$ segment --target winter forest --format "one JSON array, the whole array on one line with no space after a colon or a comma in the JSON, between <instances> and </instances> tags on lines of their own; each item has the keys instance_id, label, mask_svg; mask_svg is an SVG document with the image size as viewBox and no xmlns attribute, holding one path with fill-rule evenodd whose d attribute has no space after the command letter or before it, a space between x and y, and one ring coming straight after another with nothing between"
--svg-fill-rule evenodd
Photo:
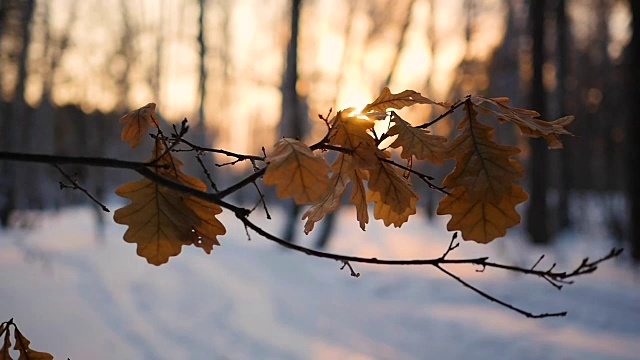
<instances>
[{"instance_id":1,"label":"winter forest","mask_svg":"<svg viewBox=\"0 0 640 360\"><path fill-rule=\"evenodd\" d=\"M621 0L106 0L0 0L0 339L0 359L50 358L28 347L50 353L57 359L390 359L466 359L472 354L479 359L637 359L640 353L640 221L640 125L635 119L640 103L640 2ZM511 205L521 217L479 241L468 227L451 225L459 214L442 210L455 186L469 180L453 179L464 156L411 155L401 136L428 133L434 143L461 143L456 134L470 130L477 116L487 126L486 138L505 154L506 164L517 163L509 180L528 194ZM154 172L202 191L187 210L202 214L203 188L228 205L212 209L212 241L192 225L195 249L184 247L160 260L150 258L139 241L127 239L123 207L137 195L125 195L144 173L131 166L147 160L160 163ZM410 210L394 212L375 192L376 170L367 167L364 145L349 147L330 138L340 122L343 108L377 121L366 129L373 148L377 169L394 169L398 182L410 184ZM282 194L287 170L275 175L285 145L296 155L325 156L332 168L315 165L309 175L321 189L319 173L335 175L338 161L353 170L327 205ZM125 136L133 115L153 119L134 138ZM430 267L384 266L379 262L424 259ZM366 182L373 193L356 205L356 187ZM164 157L169 155L174 170L163 173ZM99 166L79 159L110 159ZM457 258L464 267L451 269Z\"/></svg>"}]
</instances>

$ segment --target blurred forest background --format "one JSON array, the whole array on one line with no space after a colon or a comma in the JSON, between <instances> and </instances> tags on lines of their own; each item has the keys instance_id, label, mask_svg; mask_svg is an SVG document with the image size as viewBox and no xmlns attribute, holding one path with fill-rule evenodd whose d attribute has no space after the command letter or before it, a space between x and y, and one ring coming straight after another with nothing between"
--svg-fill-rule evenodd
<instances>
[{"instance_id":1,"label":"blurred forest background","mask_svg":"<svg viewBox=\"0 0 640 360\"><path fill-rule=\"evenodd\" d=\"M629 245L635 258L640 259L640 220L640 178L635 178L640 160L640 125L635 117L640 111L640 2L617 0L368 0L99 0L0 0L0 151L21 152L143 160L150 156L150 147L132 152L120 139L119 117L131 110L155 101L160 120L173 124L187 118L191 126L187 139L195 143L242 153L260 154L262 145L268 148L281 136L320 140L326 128L316 115L371 102L386 85L395 93L409 88L437 101L452 100L470 94L511 98L512 105L538 110L547 121L571 113L577 120L567 128L577 136L565 139L563 151L549 151L544 142L522 138L512 126L497 126L498 142L516 144L524 149L520 159L527 168L524 185L530 194L522 221L533 243L552 243L555 234L586 225L585 202L597 202L603 211L609 235ZM81 192L60 191L61 175L53 167L0 162L0 220L4 226L19 226L22 210L55 208L86 201ZM114 188L135 175L116 169L64 167L98 198L108 199ZM252 169L241 164L220 169L210 165L214 178L224 187ZM404 118L420 125L439 114L426 105L410 111ZM424 188L420 204L431 217L439 194ZM427 164L415 164L441 182L451 166L428 168ZM327 218L316 243L320 247L330 238L332 218ZM454 121L439 122L432 132L446 136L451 132ZM255 202L258 194L247 188L235 200ZM291 223L284 225L284 237L294 241ZM206 154L203 159L209 164L226 161ZM300 221L293 207L289 219Z\"/></svg>"}]
</instances>

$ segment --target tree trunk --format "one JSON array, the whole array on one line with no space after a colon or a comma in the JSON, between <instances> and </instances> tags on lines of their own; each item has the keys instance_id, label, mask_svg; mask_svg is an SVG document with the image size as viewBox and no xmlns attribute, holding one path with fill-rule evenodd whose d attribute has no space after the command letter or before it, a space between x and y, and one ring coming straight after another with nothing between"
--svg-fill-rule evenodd
<instances>
[{"instance_id":1,"label":"tree trunk","mask_svg":"<svg viewBox=\"0 0 640 360\"><path fill-rule=\"evenodd\" d=\"M3 119L2 132L6 146L9 151L17 151L19 146L24 145L19 143L25 140L29 141L27 136L30 126L30 120L28 116L28 107L24 95L26 85L28 53L31 40L31 25L35 4L35 0L28 0L23 3L21 11L21 19L19 33L21 47L17 56L18 66L16 86L14 90L13 102L11 108L11 112L7 118ZM0 203L0 223L6 226L12 211L19 206L26 205L27 197L23 196L25 190L18 189L17 185L24 179L28 179L28 175L21 166L2 169L2 184L4 188Z\"/></svg>"},{"instance_id":2,"label":"tree trunk","mask_svg":"<svg viewBox=\"0 0 640 360\"><path fill-rule=\"evenodd\" d=\"M632 257L636 260L640 261L640 220L640 176L637 169L640 167L640 125L635 115L640 113L640 87L637 86L640 84L640 2L634 1L629 1L632 14L632 38L627 48L627 66L628 76L627 77L628 101L630 108L627 121L627 146L628 164L627 168L628 180L627 188L628 193L630 226L629 233Z\"/></svg>"},{"instance_id":3,"label":"tree trunk","mask_svg":"<svg viewBox=\"0 0 640 360\"><path fill-rule=\"evenodd\" d=\"M529 162L530 197L527 215L527 229L533 242L539 244L546 244L550 242L550 237L548 224L547 203L548 174L547 161L547 145L543 138L534 138L529 141L531 150ZM544 22L545 0L540 0L530 1L530 23L532 34L532 57L533 75L531 87L531 106L544 117L545 111L545 91L543 81L544 49L544 39L545 33Z\"/></svg>"},{"instance_id":4,"label":"tree trunk","mask_svg":"<svg viewBox=\"0 0 640 360\"><path fill-rule=\"evenodd\" d=\"M560 116L564 116L566 111L566 87L568 46L567 38L568 34L568 28L566 12L566 0L557 0L556 17L556 35L557 77L557 86L556 97L558 105L558 112ZM560 180L558 192L558 226L559 230L566 229L570 226L569 207L569 198L572 186L571 171L571 151L567 149L560 152L560 161L562 165L560 171Z\"/></svg>"},{"instance_id":5,"label":"tree trunk","mask_svg":"<svg viewBox=\"0 0 640 360\"><path fill-rule=\"evenodd\" d=\"M385 87L389 86L403 51L405 43L407 42L408 31L411 20L412 12L414 6L415 0L410 0L407 6L407 13L404 19L401 30L398 40L393 58L383 85L380 90Z\"/></svg>"},{"instance_id":6,"label":"tree trunk","mask_svg":"<svg viewBox=\"0 0 640 360\"><path fill-rule=\"evenodd\" d=\"M287 49L285 67L281 86L282 98L282 102L281 117L279 131L279 137L287 137L301 139L305 135L306 131L307 114L302 111L304 107L296 88L298 76L297 65L299 25L301 6L301 0L292 0L291 7L291 35ZM296 222L299 220L300 207L292 202L287 210L287 215L282 238L287 241L295 242L294 230Z\"/></svg>"},{"instance_id":7,"label":"tree trunk","mask_svg":"<svg viewBox=\"0 0 640 360\"><path fill-rule=\"evenodd\" d=\"M206 44L204 38L204 18L206 6L205 5L206 0L199 0L198 34L197 38L199 47L199 83L198 87L199 93L198 122L194 128L194 132L195 136L194 140L197 144L201 144L205 146L209 146L212 144L205 144L206 136L205 109L205 104L207 88L206 89L207 80L206 57Z\"/></svg>"}]
</instances>

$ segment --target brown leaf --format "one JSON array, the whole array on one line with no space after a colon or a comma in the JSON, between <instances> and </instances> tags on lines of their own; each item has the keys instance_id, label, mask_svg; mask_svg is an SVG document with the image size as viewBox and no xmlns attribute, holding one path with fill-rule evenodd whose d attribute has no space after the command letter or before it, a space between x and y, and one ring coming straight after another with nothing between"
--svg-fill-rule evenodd
<instances>
[{"instance_id":1,"label":"brown leaf","mask_svg":"<svg viewBox=\"0 0 640 360\"><path fill-rule=\"evenodd\" d=\"M216 236L226 234L226 228L214 217L222 211L219 206L159 185L146 178L121 185L116 190L116 194L132 201L126 206L114 212L114 222L129 226L124 236L125 241L137 244L137 253L153 265L160 265L168 261L169 257L179 255L182 246L194 244L209 253L214 245L220 245ZM179 169L183 162L167 153L156 164L160 166L165 165L166 169L159 167L153 169L156 173L171 180L205 192L207 185L198 179L185 174ZM160 142L156 140L152 160L163 154L164 148Z\"/></svg>"},{"instance_id":2,"label":"brown leaf","mask_svg":"<svg viewBox=\"0 0 640 360\"><path fill-rule=\"evenodd\" d=\"M467 102L464 107L465 117L459 122L458 129L463 130L450 145L449 157L454 157L456 161L456 168L443 180L443 186L452 189L463 185L471 198L482 196L487 193L498 198L511 189L511 183L523 177L523 170L520 164L510 157L520 152L518 148L494 143L493 138L493 129L477 121L477 113L471 103Z\"/></svg>"},{"instance_id":3,"label":"brown leaf","mask_svg":"<svg viewBox=\"0 0 640 360\"><path fill-rule=\"evenodd\" d=\"M30 342L16 327L14 333L15 337L15 341L14 350L19 351L19 360L53 360L53 356L48 353L36 351L29 348Z\"/></svg>"},{"instance_id":4,"label":"brown leaf","mask_svg":"<svg viewBox=\"0 0 640 360\"><path fill-rule=\"evenodd\" d=\"M304 233L308 234L313 230L314 224L322 219L325 215L333 212L339 208L340 204L340 199L351 179L351 173L356 170L353 167L352 156L340 153L338 157L331 166L332 176L331 174L330 190L310 207L302 216L302 220L307 219L304 229Z\"/></svg>"},{"instance_id":5,"label":"brown leaf","mask_svg":"<svg viewBox=\"0 0 640 360\"><path fill-rule=\"evenodd\" d=\"M306 204L316 202L329 191L330 185L329 173L330 169L328 164L324 158L315 155L309 147L300 141L289 138L283 138L275 144L274 149L265 159L268 164L264 177L264 184L277 186L276 193L281 198L292 197L297 204Z\"/></svg>"},{"instance_id":6,"label":"brown leaf","mask_svg":"<svg viewBox=\"0 0 640 360\"><path fill-rule=\"evenodd\" d=\"M392 148L402 147L401 158L408 159L414 156L420 160L428 160L435 164L442 164L448 149L446 142L448 140L444 137L430 134L428 130L413 127L411 124L398 117L393 118L394 125L387 131L387 135L391 136L398 135L394 142L388 146Z\"/></svg>"},{"instance_id":7,"label":"brown leaf","mask_svg":"<svg viewBox=\"0 0 640 360\"><path fill-rule=\"evenodd\" d=\"M523 177L523 168L512 156L520 152L517 148L498 144L493 141L493 129L477 121L477 114L471 101L466 101L464 106L465 116L457 127L463 132L452 142L450 155L456 159L456 168L443 180L443 185L449 189L449 193L441 200L436 213L440 215L448 214L452 216L446 227L451 231L461 231L463 239L486 243L506 234L506 229L519 223L520 217L514 207L527 199L527 194L514 181Z\"/></svg>"},{"instance_id":8,"label":"brown leaf","mask_svg":"<svg viewBox=\"0 0 640 360\"><path fill-rule=\"evenodd\" d=\"M213 249L213 246L219 246L220 244L216 237L219 235L223 235L227 232L224 226L215 216L223 212L219 205L191 196L183 199L186 206L193 211L200 221L194 225L192 230L195 236L194 241L195 246L203 249L209 255Z\"/></svg>"},{"instance_id":9,"label":"brown leaf","mask_svg":"<svg viewBox=\"0 0 640 360\"><path fill-rule=\"evenodd\" d=\"M397 109L397 110L416 104L423 104L442 105L434 101L423 96L418 92L411 90L406 90L396 94L392 94L388 87L385 87L379 97L371 103L366 106L361 112L364 113L375 111L383 112L390 108Z\"/></svg>"},{"instance_id":10,"label":"brown leaf","mask_svg":"<svg viewBox=\"0 0 640 360\"><path fill-rule=\"evenodd\" d=\"M364 230L369 221L366 191L364 184L364 181L368 180L368 170L355 169L352 174L353 186L350 198L350 202L356 207L356 211L357 219L359 223L361 229Z\"/></svg>"},{"instance_id":11,"label":"brown leaf","mask_svg":"<svg viewBox=\"0 0 640 360\"><path fill-rule=\"evenodd\" d=\"M351 154L353 157L354 167L365 169L373 169L378 161L376 154L377 149L374 138L367 132L374 127L374 121L348 116L350 109L348 109L337 113L330 123L331 127L328 138L331 145L336 145L352 151Z\"/></svg>"},{"instance_id":12,"label":"brown leaf","mask_svg":"<svg viewBox=\"0 0 640 360\"><path fill-rule=\"evenodd\" d=\"M436 212L439 216L448 214L452 216L446 227L450 231L460 231L464 240L471 240L481 243L488 243L498 237L505 236L507 228L517 225L521 220L520 215L515 211L515 206L527 200L528 196L518 184L512 184L510 191L498 200L487 192L483 196L471 198L465 188L461 186L454 189L440 201Z\"/></svg>"},{"instance_id":13,"label":"brown leaf","mask_svg":"<svg viewBox=\"0 0 640 360\"><path fill-rule=\"evenodd\" d=\"M12 359L9 352L11 347L10 334L8 327L3 324L0 328L0 335L4 333L3 343L1 348L0 349L0 360L12 360Z\"/></svg>"},{"instance_id":14,"label":"brown leaf","mask_svg":"<svg viewBox=\"0 0 640 360\"><path fill-rule=\"evenodd\" d=\"M537 118L541 115L536 111L512 107L507 105L508 98L487 98L479 96L474 96L470 99L475 105L479 106L486 111L493 114L502 122L508 121L517 125L520 129L523 135L531 137L543 137L547 142L550 149L558 149L563 147L563 146L557 135L573 135L564 128L574 120L574 116L566 116L550 122ZM496 109L490 108L483 105L485 103L493 105Z\"/></svg>"},{"instance_id":15,"label":"brown leaf","mask_svg":"<svg viewBox=\"0 0 640 360\"><path fill-rule=\"evenodd\" d=\"M126 123L121 134L121 141L129 141L130 145L130 149L136 147L142 140L146 134L147 129L151 125L158 128L158 122L155 113L156 103L148 103L148 104L121 117L118 123Z\"/></svg>"},{"instance_id":16,"label":"brown leaf","mask_svg":"<svg viewBox=\"0 0 640 360\"><path fill-rule=\"evenodd\" d=\"M418 198L417 194L410 187L406 179L399 174L393 166L385 162L379 161L377 166L369 172L367 200L375 202L374 213L374 218L383 220L386 227L392 224L396 227L400 227L403 223L407 221L409 216L416 213L415 205Z\"/></svg>"},{"instance_id":17,"label":"brown leaf","mask_svg":"<svg viewBox=\"0 0 640 360\"><path fill-rule=\"evenodd\" d=\"M382 194L380 193L369 191L367 194L367 200L375 202L374 211L374 219L383 220L384 225L388 227L393 224L396 227L401 227L401 225L408 221L409 216L416 213L416 203L418 199L416 196L409 199L410 200L408 206L402 212L398 212L394 209L395 206L387 204L382 201Z\"/></svg>"}]
</instances>

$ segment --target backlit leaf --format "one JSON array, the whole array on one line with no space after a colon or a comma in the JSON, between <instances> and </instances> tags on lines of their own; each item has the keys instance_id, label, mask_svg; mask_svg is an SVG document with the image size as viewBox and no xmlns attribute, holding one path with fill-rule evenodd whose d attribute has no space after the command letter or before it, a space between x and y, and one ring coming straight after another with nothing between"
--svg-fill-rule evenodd
<instances>
[{"instance_id":1,"label":"backlit leaf","mask_svg":"<svg viewBox=\"0 0 640 360\"><path fill-rule=\"evenodd\" d=\"M369 171L367 201L371 201L375 202L374 213L374 218L383 220L386 227L392 224L396 227L400 227L407 220L409 216L416 213L416 204L418 197L416 193L410 187L407 180L399 174L395 167L385 162L379 161L374 169Z\"/></svg>"},{"instance_id":2,"label":"backlit leaf","mask_svg":"<svg viewBox=\"0 0 640 360\"><path fill-rule=\"evenodd\" d=\"M356 207L356 211L357 219L362 230L365 230L366 224L368 224L369 219L366 193L367 193L364 185L364 181L368 180L368 170L355 169L352 175L353 185L352 192L350 198L350 202Z\"/></svg>"},{"instance_id":3,"label":"backlit leaf","mask_svg":"<svg viewBox=\"0 0 640 360\"><path fill-rule=\"evenodd\" d=\"M457 128L463 131L452 141L449 157L454 157L456 161L456 168L443 180L443 186L450 189L462 186L466 187L466 191L470 197L483 196L487 193L498 198L511 189L512 182L523 177L523 168L511 156L520 152L519 148L494 143L493 138L493 129L477 121L477 113L471 103L467 102L464 108L465 116L460 122Z\"/></svg>"},{"instance_id":4,"label":"backlit leaf","mask_svg":"<svg viewBox=\"0 0 640 360\"><path fill-rule=\"evenodd\" d=\"M52 360L53 356L48 353L36 351L29 348L30 342L17 328L14 329L15 341L14 350L17 350L19 352L19 356L18 360Z\"/></svg>"},{"instance_id":5,"label":"backlit leaf","mask_svg":"<svg viewBox=\"0 0 640 360\"><path fill-rule=\"evenodd\" d=\"M307 204L317 201L328 192L331 185L329 177L330 167L324 158L315 155L309 147L300 141L289 138L283 138L276 143L273 150L265 159L268 164L264 177L264 184L269 185L277 185L276 192L280 198L292 197L297 204Z\"/></svg>"},{"instance_id":6,"label":"backlit leaf","mask_svg":"<svg viewBox=\"0 0 640 360\"><path fill-rule=\"evenodd\" d=\"M328 136L330 144L339 146L352 151L354 166L363 169L372 169L378 161L376 154L377 149L374 138L367 132L374 127L374 121L367 119L363 119L348 115L351 108L338 113L331 121L331 129Z\"/></svg>"},{"instance_id":7,"label":"backlit leaf","mask_svg":"<svg viewBox=\"0 0 640 360\"><path fill-rule=\"evenodd\" d=\"M416 104L423 104L442 105L434 101L423 96L418 92L411 90L406 90L396 94L392 94L389 88L385 87L379 97L365 107L361 113L365 113L373 111L383 112L390 108L399 110L399 109Z\"/></svg>"},{"instance_id":8,"label":"backlit leaf","mask_svg":"<svg viewBox=\"0 0 640 360\"><path fill-rule=\"evenodd\" d=\"M4 331L3 343L1 348L0 349L0 360L10 360L12 359L9 352L11 347L10 334L8 327L3 324L0 328L0 333L1 335Z\"/></svg>"},{"instance_id":9,"label":"backlit leaf","mask_svg":"<svg viewBox=\"0 0 640 360\"><path fill-rule=\"evenodd\" d=\"M158 122L155 113L156 103L148 103L148 104L121 117L118 123L126 123L121 134L121 141L129 141L131 149L139 144L146 134L148 128L151 125L158 128Z\"/></svg>"},{"instance_id":10,"label":"backlit leaf","mask_svg":"<svg viewBox=\"0 0 640 360\"><path fill-rule=\"evenodd\" d=\"M330 190L322 197L317 201L303 214L302 219L307 219L304 230L307 235L313 228L315 223L321 220L325 215L333 212L339 208L340 204L340 199L348 184L351 180L351 175L355 170L352 163L352 156L341 153L331 166L332 175L331 176Z\"/></svg>"},{"instance_id":11,"label":"backlit leaf","mask_svg":"<svg viewBox=\"0 0 640 360\"><path fill-rule=\"evenodd\" d=\"M216 237L219 235L223 235L227 232L224 226L215 216L223 212L219 205L191 196L183 199L186 206L193 211L200 221L194 224L192 231L196 237L193 240L195 246L203 249L209 255L213 249L213 246L219 246L220 244Z\"/></svg>"},{"instance_id":12,"label":"backlit leaf","mask_svg":"<svg viewBox=\"0 0 640 360\"><path fill-rule=\"evenodd\" d=\"M124 236L125 241L137 244L137 253L153 265L160 265L167 262L169 257L179 255L182 246L194 244L209 253L214 245L220 245L216 236L225 234L226 228L214 217L222 211L219 206L162 186L146 178L124 184L116 189L116 194L131 201L128 205L116 211L114 215L114 222L129 226ZM155 142L152 160L162 155L157 164L168 168L159 167L153 168L156 173L173 181L206 192L206 185L198 179L185 174L180 169L182 162L169 153L163 154L164 148L159 140Z\"/></svg>"},{"instance_id":13,"label":"backlit leaf","mask_svg":"<svg viewBox=\"0 0 640 360\"><path fill-rule=\"evenodd\" d=\"M541 115L535 111L507 106L508 98L487 98L479 96L474 96L470 99L474 104L493 114L502 122L508 121L517 125L520 129L523 135L531 137L543 137L547 142L549 148L556 149L563 148L563 146L557 135L573 135L564 128L574 120L574 116L566 116L550 122L537 118ZM495 108L484 107L484 103L493 105Z\"/></svg>"},{"instance_id":14,"label":"backlit leaf","mask_svg":"<svg viewBox=\"0 0 640 360\"><path fill-rule=\"evenodd\" d=\"M444 137L430 134L428 130L413 127L411 124L396 116L393 119L394 124L387 132L388 136L398 135L394 142L389 145L392 149L402 147L401 158L408 159L414 156L420 160L427 160L435 164L442 164L448 149L446 142L448 140Z\"/></svg>"},{"instance_id":15,"label":"backlit leaf","mask_svg":"<svg viewBox=\"0 0 640 360\"><path fill-rule=\"evenodd\" d=\"M437 210L437 215L452 215L447 225L448 231L460 231L464 240L471 240L481 243L487 243L498 237L505 236L507 228L517 225L521 220L520 215L515 211L515 206L527 200L528 196L518 184L512 184L510 190L498 200L488 192L481 196L470 197L465 187L458 187L454 189L440 201Z\"/></svg>"},{"instance_id":16,"label":"backlit leaf","mask_svg":"<svg viewBox=\"0 0 640 360\"><path fill-rule=\"evenodd\" d=\"M527 194L514 181L523 178L523 168L512 156L520 152L517 148L498 144L493 141L493 129L477 121L477 113L471 101L466 101L464 105L465 116L458 125L458 129L462 131L452 143L449 155L456 159L456 168L444 179L443 184L450 192L440 201L437 211L439 215L448 214L452 216L446 227L451 231L461 231L463 239L484 243L506 234L506 229L519 223L520 217L515 210L515 206L527 199Z\"/></svg>"}]
</instances>

